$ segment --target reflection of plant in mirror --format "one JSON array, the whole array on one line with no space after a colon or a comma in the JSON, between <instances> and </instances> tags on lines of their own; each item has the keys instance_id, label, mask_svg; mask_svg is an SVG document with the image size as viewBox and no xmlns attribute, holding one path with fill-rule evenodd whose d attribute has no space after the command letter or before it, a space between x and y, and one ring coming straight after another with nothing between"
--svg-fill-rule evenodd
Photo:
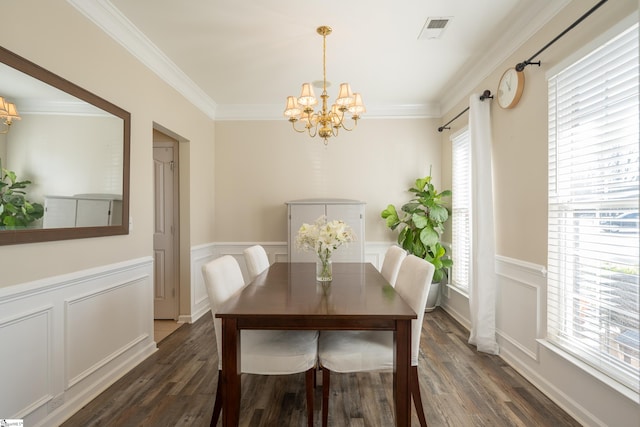
<instances>
[{"instance_id":1,"label":"reflection of plant in mirror","mask_svg":"<svg viewBox=\"0 0 640 427\"><path fill-rule=\"evenodd\" d=\"M12 229L20 227L25 227L36 220L42 218L44 213L44 209L42 205L38 203L32 203L26 199L26 192L23 190L32 182L28 180L18 182L15 172L2 168L0 162L0 228Z\"/></svg>"}]
</instances>

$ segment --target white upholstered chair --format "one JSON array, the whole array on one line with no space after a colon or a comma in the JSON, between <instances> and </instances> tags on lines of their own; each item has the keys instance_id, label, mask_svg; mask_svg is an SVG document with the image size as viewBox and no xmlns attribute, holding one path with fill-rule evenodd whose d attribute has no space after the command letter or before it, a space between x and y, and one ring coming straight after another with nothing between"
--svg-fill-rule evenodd
<instances>
[{"instance_id":1,"label":"white upholstered chair","mask_svg":"<svg viewBox=\"0 0 640 427\"><path fill-rule=\"evenodd\" d=\"M385 255L380 272L384 278L388 281L391 286L395 287L395 285L400 267L403 261L407 255L407 252L402 248L396 245L391 245L388 249L385 254Z\"/></svg>"},{"instance_id":2,"label":"white upholstered chair","mask_svg":"<svg viewBox=\"0 0 640 427\"><path fill-rule=\"evenodd\" d=\"M241 330L241 372L251 374L274 375L294 374L306 372L306 396L308 425L313 427L313 393L315 369L317 365L317 355L318 331L245 330ZM223 303L245 286L243 277L238 262L231 256L227 255L213 260L203 266L202 270L213 317L219 363L218 382L211 425L216 426L222 407L221 382L222 356L222 326L221 319L215 317L216 312Z\"/></svg>"},{"instance_id":3,"label":"white upholstered chair","mask_svg":"<svg viewBox=\"0 0 640 427\"><path fill-rule=\"evenodd\" d=\"M249 275L249 282L251 282L254 278L265 270L270 265L266 251L264 249L261 245L255 245L247 248L243 251L244 257L248 271Z\"/></svg>"},{"instance_id":4,"label":"white upholstered chair","mask_svg":"<svg viewBox=\"0 0 640 427\"><path fill-rule=\"evenodd\" d=\"M328 420L328 407L330 380L330 371L342 373L366 371L392 370L394 365L394 344L393 333L389 331L320 331L318 356L320 365L323 371L323 392L322 425L326 427ZM417 315L417 319L412 320L411 339L411 365L409 379L411 392L421 426L427 426L422 405L418 377L418 361L421 329L426 302L434 271L434 266L425 260L412 255L407 255L402 263L397 279L395 288L397 293L410 305Z\"/></svg>"}]
</instances>

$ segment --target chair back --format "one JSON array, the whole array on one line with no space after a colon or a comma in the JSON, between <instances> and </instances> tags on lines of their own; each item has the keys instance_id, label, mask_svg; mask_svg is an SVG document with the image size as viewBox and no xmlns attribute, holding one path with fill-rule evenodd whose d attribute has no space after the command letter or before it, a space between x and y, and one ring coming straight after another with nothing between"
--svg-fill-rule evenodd
<instances>
[{"instance_id":1,"label":"chair back","mask_svg":"<svg viewBox=\"0 0 640 427\"><path fill-rule=\"evenodd\" d=\"M215 317L219 307L238 291L244 287L244 281L240 267L236 259L229 255L226 255L215 259L202 266L202 271L213 318L216 338L217 349L219 357L219 367L221 370L222 340L221 319Z\"/></svg>"},{"instance_id":2,"label":"chair back","mask_svg":"<svg viewBox=\"0 0 640 427\"><path fill-rule=\"evenodd\" d=\"M243 251L245 260L249 275L249 282L251 281L258 275L268 268L270 264L268 258L267 254L264 248L260 245L255 245L247 248Z\"/></svg>"},{"instance_id":3,"label":"chair back","mask_svg":"<svg viewBox=\"0 0 640 427\"><path fill-rule=\"evenodd\" d=\"M427 298L435 269L433 265L427 261L413 255L408 255L402 263L398 275L395 288L398 293L412 308L417 313L417 319L412 320L411 351L411 360L412 366L417 366L422 325Z\"/></svg>"},{"instance_id":4,"label":"chair back","mask_svg":"<svg viewBox=\"0 0 640 427\"><path fill-rule=\"evenodd\" d=\"M388 248L385 255L380 272L384 278L388 281L391 286L395 287L396 282L399 270L403 261L407 255L406 251L397 245L393 245Z\"/></svg>"}]
</instances>

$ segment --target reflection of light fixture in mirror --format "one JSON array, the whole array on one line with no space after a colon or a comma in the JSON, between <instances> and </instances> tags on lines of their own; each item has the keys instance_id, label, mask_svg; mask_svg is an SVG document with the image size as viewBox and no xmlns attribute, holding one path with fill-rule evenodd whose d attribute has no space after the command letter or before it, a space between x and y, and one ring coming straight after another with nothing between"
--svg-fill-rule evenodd
<instances>
[{"instance_id":1,"label":"reflection of light fixture in mirror","mask_svg":"<svg viewBox=\"0 0 640 427\"><path fill-rule=\"evenodd\" d=\"M312 137L318 135L325 140L323 144L327 145L329 137L338 135L340 128L350 132L356 126L361 113L365 113L366 109L359 93L352 93L350 85L346 83L341 83L335 104L329 109L327 105L328 96L326 90L327 86L326 75L326 36L332 33L332 28L325 26L317 27L317 33L323 36L323 77L322 106L320 111L314 113L313 106L318 103L310 83L303 83L300 97L288 96L284 115L292 124L295 131L302 133L306 132ZM351 128L346 128L344 121L346 111L351 113L355 125ZM303 121L305 128L301 130L297 129L295 123L298 121Z\"/></svg>"},{"instance_id":2,"label":"reflection of light fixture in mirror","mask_svg":"<svg viewBox=\"0 0 640 427\"><path fill-rule=\"evenodd\" d=\"M20 120L21 118L18 113L15 104L9 102L4 98L0 96L0 119L6 127L5 131L0 131L0 134L6 134L9 130L13 120Z\"/></svg>"}]
</instances>

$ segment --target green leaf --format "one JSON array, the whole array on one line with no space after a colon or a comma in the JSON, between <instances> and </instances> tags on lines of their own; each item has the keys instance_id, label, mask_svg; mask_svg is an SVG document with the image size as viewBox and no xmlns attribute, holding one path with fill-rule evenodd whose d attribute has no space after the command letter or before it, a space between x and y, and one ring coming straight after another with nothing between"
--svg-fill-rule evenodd
<instances>
[{"instance_id":1,"label":"green leaf","mask_svg":"<svg viewBox=\"0 0 640 427\"><path fill-rule=\"evenodd\" d=\"M405 250L409 250L408 249L405 242L406 242L406 239L408 227L406 227L402 229L398 236L398 244L404 248Z\"/></svg>"},{"instance_id":2,"label":"green leaf","mask_svg":"<svg viewBox=\"0 0 640 427\"><path fill-rule=\"evenodd\" d=\"M13 183L10 188L12 189L25 188L30 184L31 184L31 181L27 181L18 181Z\"/></svg>"},{"instance_id":3,"label":"green leaf","mask_svg":"<svg viewBox=\"0 0 640 427\"><path fill-rule=\"evenodd\" d=\"M441 223L445 222L448 218L448 213L447 209L443 206L434 204L430 209L429 212L429 217L436 222Z\"/></svg>"},{"instance_id":4,"label":"green leaf","mask_svg":"<svg viewBox=\"0 0 640 427\"><path fill-rule=\"evenodd\" d=\"M435 270L434 273L433 277L432 282L437 282L437 283L441 282L444 277L444 272L441 268L440 270Z\"/></svg>"},{"instance_id":5,"label":"green leaf","mask_svg":"<svg viewBox=\"0 0 640 427\"><path fill-rule=\"evenodd\" d=\"M2 169L2 176L0 180L0 223L9 228L26 227L32 222L44 216L44 209L42 205L38 203L32 203L27 200L25 190L32 182L29 180L18 181L15 172L6 169Z\"/></svg>"},{"instance_id":6,"label":"green leaf","mask_svg":"<svg viewBox=\"0 0 640 427\"><path fill-rule=\"evenodd\" d=\"M416 187L419 191L423 191L424 187L431 181L431 177L430 176L426 176L428 177L420 178L416 179L415 184L415 189Z\"/></svg>"},{"instance_id":7,"label":"green leaf","mask_svg":"<svg viewBox=\"0 0 640 427\"><path fill-rule=\"evenodd\" d=\"M386 209L385 209L381 212L381 216L382 218L386 218L390 216L396 216L397 218L397 213L396 209L394 205L389 204Z\"/></svg>"},{"instance_id":8,"label":"green leaf","mask_svg":"<svg viewBox=\"0 0 640 427\"><path fill-rule=\"evenodd\" d=\"M399 220L395 206L389 204L386 209L381 212L381 217L386 219L386 225L393 230L399 225Z\"/></svg>"},{"instance_id":9,"label":"green leaf","mask_svg":"<svg viewBox=\"0 0 640 427\"><path fill-rule=\"evenodd\" d=\"M420 233L420 240L423 244L425 246L430 246L434 245L438 243L439 237L437 233L430 228L423 228Z\"/></svg>"},{"instance_id":10,"label":"green leaf","mask_svg":"<svg viewBox=\"0 0 640 427\"><path fill-rule=\"evenodd\" d=\"M418 235L414 233L414 237L415 237L412 242L412 248L410 251L412 254L420 258L424 258L427 254L426 247L422 244Z\"/></svg>"},{"instance_id":11,"label":"green leaf","mask_svg":"<svg viewBox=\"0 0 640 427\"><path fill-rule=\"evenodd\" d=\"M8 178L9 178L12 184L14 184L16 180L16 176L15 172L4 169L3 170Z\"/></svg>"},{"instance_id":12,"label":"green leaf","mask_svg":"<svg viewBox=\"0 0 640 427\"><path fill-rule=\"evenodd\" d=\"M404 204L401 209L404 212L411 214L413 213L421 207L420 203L416 202L410 202L405 204Z\"/></svg>"},{"instance_id":13,"label":"green leaf","mask_svg":"<svg viewBox=\"0 0 640 427\"><path fill-rule=\"evenodd\" d=\"M419 211L419 212L414 213L411 218L416 228L421 230L428 226L429 222L429 221L426 215L423 211Z\"/></svg>"},{"instance_id":14,"label":"green leaf","mask_svg":"<svg viewBox=\"0 0 640 427\"><path fill-rule=\"evenodd\" d=\"M441 270L443 266L442 261L439 259L436 258L431 261L430 261L434 266L436 271Z\"/></svg>"}]
</instances>

